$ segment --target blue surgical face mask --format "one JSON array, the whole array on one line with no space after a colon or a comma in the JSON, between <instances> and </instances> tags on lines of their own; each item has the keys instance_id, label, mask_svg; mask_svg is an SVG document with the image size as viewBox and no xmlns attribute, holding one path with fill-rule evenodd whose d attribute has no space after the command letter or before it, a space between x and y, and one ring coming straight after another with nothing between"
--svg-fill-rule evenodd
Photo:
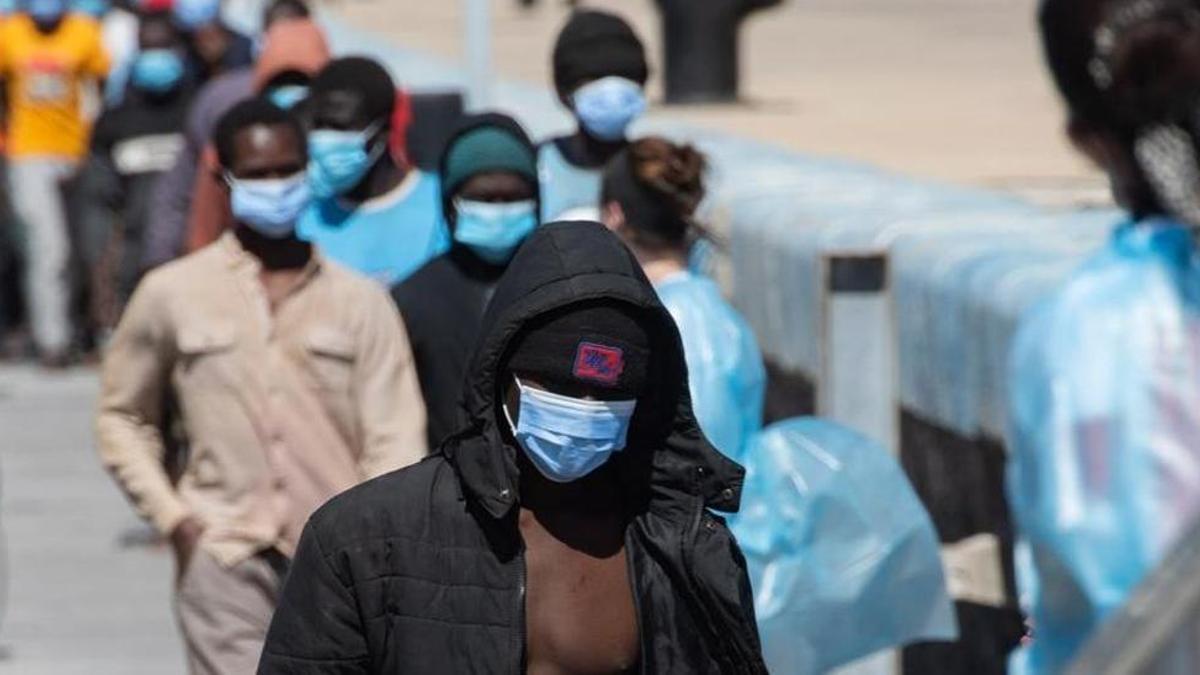
<instances>
[{"instance_id":1,"label":"blue surgical face mask","mask_svg":"<svg viewBox=\"0 0 1200 675\"><path fill-rule=\"evenodd\" d=\"M325 199L348 192L358 185L374 163L387 148L383 138L372 147L368 148L368 143L381 127L383 123L377 122L360 131L351 131L319 129L309 133L309 177L315 196L320 199Z\"/></svg>"},{"instance_id":2,"label":"blue surgical face mask","mask_svg":"<svg viewBox=\"0 0 1200 675\"><path fill-rule=\"evenodd\" d=\"M185 30L190 32L215 22L220 18L221 0L174 0L172 7L173 16L177 24Z\"/></svg>"},{"instance_id":3,"label":"blue surgical face mask","mask_svg":"<svg viewBox=\"0 0 1200 675\"><path fill-rule=\"evenodd\" d=\"M109 10L112 4L107 0L73 0L72 5L73 11L88 15L97 18L102 18Z\"/></svg>"},{"instance_id":4,"label":"blue surgical face mask","mask_svg":"<svg viewBox=\"0 0 1200 675\"><path fill-rule=\"evenodd\" d=\"M289 110L293 108L302 101L307 98L309 91L309 87L297 84L280 86L272 89L267 97L277 106L285 110Z\"/></svg>"},{"instance_id":5,"label":"blue surgical face mask","mask_svg":"<svg viewBox=\"0 0 1200 675\"><path fill-rule=\"evenodd\" d=\"M610 76L593 81L579 88L572 97L575 111L586 132L596 139L615 142L623 139L630 124L646 110L646 101L641 85L631 80L615 76Z\"/></svg>"},{"instance_id":6,"label":"blue surgical face mask","mask_svg":"<svg viewBox=\"0 0 1200 675\"><path fill-rule=\"evenodd\" d=\"M50 24L58 21L64 16L67 11L68 7L66 0L27 0L26 6L26 10L31 18L37 23L44 24Z\"/></svg>"},{"instance_id":7,"label":"blue surgical face mask","mask_svg":"<svg viewBox=\"0 0 1200 675\"><path fill-rule=\"evenodd\" d=\"M239 179L227 174L226 179L231 189L231 208L234 219L268 238L285 238L294 232L296 221L311 202L309 186L304 171L289 177L277 179Z\"/></svg>"},{"instance_id":8,"label":"blue surgical face mask","mask_svg":"<svg viewBox=\"0 0 1200 675\"><path fill-rule=\"evenodd\" d=\"M536 201L530 200L507 203L491 203L458 199L453 202L457 217L454 229L454 239L469 248L484 261L497 265L507 263L520 245L538 225Z\"/></svg>"},{"instance_id":9,"label":"blue surgical face mask","mask_svg":"<svg viewBox=\"0 0 1200 675\"><path fill-rule=\"evenodd\" d=\"M131 82L136 88L153 93L165 93L176 88L184 76L185 66L183 59L176 51L169 49L152 49L140 52L134 60L131 75Z\"/></svg>"},{"instance_id":10,"label":"blue surgical face mask","mask_svg":"<svg viewBox=\"0 0 1200 675\"><path fill-rule=\"evenodd\" d=\"M580 479L605 464L614 453L624 449L631 420L636 407L636 400L618 401L596 401L574 398L529 388L517 380L520 391L519 419L514 426L506 404L504 411L515 439L538 470L550 481L565 483Z\"/></svg>"}]
</instances>

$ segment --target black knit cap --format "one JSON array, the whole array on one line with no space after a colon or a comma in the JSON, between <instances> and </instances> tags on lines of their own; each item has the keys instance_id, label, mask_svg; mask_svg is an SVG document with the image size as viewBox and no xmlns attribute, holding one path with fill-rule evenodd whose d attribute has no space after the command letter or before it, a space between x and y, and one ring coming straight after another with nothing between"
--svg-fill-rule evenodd
<instances>
[{"instance_id":1,"label":"black knit cap","mask_svg":"<svg viewBox=\"0 0 1200 675\"><path fill-rule=\"evenodd\" d=\"M651 338L636 310L619 302L603 302L573 305L539 318L518 337L506 368L517 376L529 377L553 391L570 392L583 388L610 390L616 399L635 399L640 397L648 383L649 360L651 351Z\"/></svg>"},{"instance_id":2,"label":"black knit cap","mask_svg":"<svg viewBox=\"0 0 1200 675\"><path fill-rule=\"evenodd\" d=\"M557 39L553 54L554 85L560 95L568 96L584 83L607 76L623 77L644 85L649 75L644 46L630 25L621 18L613 14L592 10L581 10L574 12Z\"/></svg>"}]
</instances>

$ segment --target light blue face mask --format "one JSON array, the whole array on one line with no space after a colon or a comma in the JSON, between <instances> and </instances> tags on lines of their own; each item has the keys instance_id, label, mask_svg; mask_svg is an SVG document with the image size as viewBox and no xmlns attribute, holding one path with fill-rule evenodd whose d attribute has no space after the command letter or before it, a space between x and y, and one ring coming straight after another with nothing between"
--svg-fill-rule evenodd
<instances>
[{"instance_id":1,"label":"light blue face mask","mask_svg":"<svg viewBox=\"0 0 1200 675\"><path fill-rule=\"evenodd\" d=\"M519 418L515 426L506 404L504 410L514 437L536 468L549 480L560 483L572 482L584 477L605 464L614 453L624 449L631 420L636 408L636 400L618 401L596 401L574 398L529 388L516 379L520 391Z\"/></svg>"},{"instance_id":2,"label":"light blue face mask","mask_svg":"<svg viewBox=\"0 0 1200 675\"><path fill-rule=\"evenodd\" d=\"M268 97L275 105L285 110L289 110L295 107L297 104L306 99L309 93L309 87L297 84L280 86L271 90Z\"/></svg>"},{"instance_id":3,"label":"light blue face mask","mask_svg":"<svg viewBox=\"0 0 1200 675\"><path fill-rule=\"evenodd\" d=\"M374 147L368 148L369 141L383 125L377 122L360 131L351 131L319 129L309 133L309 179L315 196L320 199L326 199L348 192L358 185L371 167L386 149L386 139L380 139Z\"/></svg>"},{"instance_id":4,"label":"light blue face mask","mask_svg":"<svg viewBox=\"0 0 1200 675\"><path fill-rule=\"evenodd\" d=\"M67 11L68 7L66 0L27 0L25 7L29 15L36 23L43 24L51 24L58 21L64 16Z\"/></svg>"},{"instance_id":5,"label":"light blue face mask","mask_svg":"<svg viewBox=\"0 0 1200 675\"><path fill-rule=\"evenodd\" d=\"M303 171L288 177L276 179L252 179L240 180L227 173L226 180L231 189L231 209L235 219L258 233L270 238L281 239L293 234L297 220L310 203L311 195L307 179Z\"/></svg>"},{"instance_id":6,"label":"light blue face mask","mask_svg":"<svg viewBox=\"0 0 1200 675\"><path fill-rule=\"evenodd\" d=\"M148 92L161 94L172 90L176 88L184 76L185 66L183 59L176 51L168 49L153 49L140 52L134 60L131 75L131 82L136 88Z\"/></svg>"},{"instance_id":7,"label":"light blue face mask","mask_svg":"<svg viewBox=\"0 0 1200 675\"><path fill-rule=\"evenodd\" d=\"M221 0L174 0L172 7L173 18L180 27L189 32L218 21L221 9Z\"/></svg>"},{"instance_id":8,"label":"light blue face mask","mask_svg":"<svg viewBox=\"0 0 1200 675\"><path fill-rule=\"evenodd\" d=\"M530 200L507 203L491 203L458 199L454 203L457 218L454 230L454 239L469 248L483 260L495 265L507 263L520 245L538 225L536 201Z\"/></svg>"},{"instance_id":9,"label":"light blue face mask","mask_svg":"<svg viewBox=\"0 0 1200 675\"><path fill-rule=\"evenodd\" d=\"M74 0L72 4L73 11L91 16L95 18L102 18L109 10L112 4L107 0Z\"/></svg>"},{"instance_id":10,"label":"light blue face mask","mask_svg":"<svg viewBox=\"0 0 1200 675\"><path fill-rule=\"evenodd\" d=\"M596 139L615 142L624 139L629 125L646 110L646 100L641 85L631 80L615 76L609 76L589 83L579 88L572 97L575 111L585 131Z\"/></svg>"}]
</instances>

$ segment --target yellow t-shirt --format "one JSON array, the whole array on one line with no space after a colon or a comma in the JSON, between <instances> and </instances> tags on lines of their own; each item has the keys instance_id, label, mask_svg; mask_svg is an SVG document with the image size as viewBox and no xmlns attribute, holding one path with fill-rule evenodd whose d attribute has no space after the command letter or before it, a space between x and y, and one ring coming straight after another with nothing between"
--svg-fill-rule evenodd
<instances>
[{"instance_id":1,"label":"yellow t-shirt","mask_svg":"<svg viewBox=\"0 0 1200 675\"><path fill-rule=\"evenodd\" d=\"M8 118L7 138L9 155L14 157L39 155L72 158L81 158L87 149L90 122L85 119L82 107L82 88L85 82L105 78L111 65L104 48L99 24L87 16L69 14L54 32L48 35L41 33L28 16L18 14L0 23L0 77L5 81Z\"/></svg>"}]
</instances>

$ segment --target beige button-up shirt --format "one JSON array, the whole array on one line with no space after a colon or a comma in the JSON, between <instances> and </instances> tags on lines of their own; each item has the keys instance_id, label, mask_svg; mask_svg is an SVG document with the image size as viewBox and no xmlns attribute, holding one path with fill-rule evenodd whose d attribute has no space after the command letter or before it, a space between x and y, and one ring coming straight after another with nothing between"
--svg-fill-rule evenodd
<instances>
[{"instance_id":1,"label":"beige button-up shirt","mask_svg":"<svg viewBox=\"0 0 1200 675\"><path fill-rule=\"evenodd\" d=\"M325 500L363 480L416 462L426 454L426 417L405 328L391 298L375 283L316 255L293 288L272 311L260 277L261 265L228 233L213 245L150 273L135 292L105 354L97 432L99 456L142 515L167 534L185 517L194 516L207 527L200 545L225 565L231 565L272 546L291 555L306 518ZM188 439L189 457L183 476L174 486L163 465L164 444L160 429L167 394L175 395Z\"/></svg>"}]
</instances>

